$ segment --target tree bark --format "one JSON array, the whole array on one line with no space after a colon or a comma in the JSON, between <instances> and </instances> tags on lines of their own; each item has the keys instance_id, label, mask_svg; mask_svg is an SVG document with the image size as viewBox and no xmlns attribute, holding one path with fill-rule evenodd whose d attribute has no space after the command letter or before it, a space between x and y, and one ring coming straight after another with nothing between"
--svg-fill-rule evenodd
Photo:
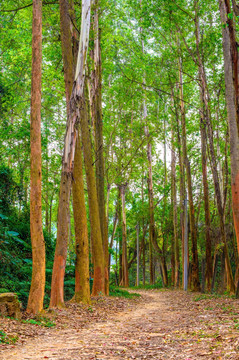
<instances>
[{"instance_id":1,"label":"tree bark","mask_svg":"<svg viewBox=\"0 0 239 360\"><path fill-rule=\"evenodd\" d=\"M90 21L90 0L85 0L82 5L81 31L78 55L73 87L71 90L74 70L74 58L72 54L69 9L69 3L65 0L60 0L61 29L62 33L62 43L64 71L66 98L71 100L67 102L67 125L64 143L64 152L62 162L62 168L60 188L57 227L57 236L51 287L51 292L50 307L60 307L64 306L64 280L67 251L68 225L68 213L72 178L73 164L77 134L77 125L79 122L79 115L78 105L82 100L84 88L85 73L86 57L88 49Z\"/></svg>"},{"instance_id":2,"label":"tree bark","mask_svg":"<svg viewBox=\"0 0 239 360\"><path fill-rule=\"evenodd\" d=\"M73 178L72 188L73 192L73 209L74 213L75 235L76 260L75 273L75 294L74 298L76 302L90 303L90 294L89 271L89 247L88 238L87 217L85 204L84 187L82 156L80 140L79 136L76 145L76 149L74 165Z\"/></svg>"},{"instance_id":3,"label":"tree bark","mask_svg":"<svg viewBox=\"0 0 239 360\"><path fill-rule=\"evenodd\" d=\"M125 202L125 192L127 185L121 185L120 188L121 194L122 214L122 277L121 286L128 287L129 285L128 266L127 247L127 238L126 221Z\"/></svg>"},{"instance_id":4,"label":"tree bark","mask_svg":"<svg viewBox=\"0 0 239 360\"><path fill-rule=\"evenodd\" d=\"M172 122L171 129L171 135L172 133L171 140L171 191L172 213L173 233L172 238L171 253L172 275L172 283L177 287L179 287L179 273L180 269L179 246L178 236L177 217L177 199L176 176L176 157L174 141L175 141L174 136L174 129L173 124Z\"/></svg>"},{"instance_id":5,"label":"tree bark","mask_svg":"<svg viewBox=\"0 0 239 360\"><path fill-rule=\"evenodd\" d=\"M200 98L202 106L200 113L200 121L201 143L202 171L203 179L204 206L205 220L206 249L206 284L208 292L211 288L212 272L212 256L211 252L212 244L211 246L210 227L210 215L209 196L207 174L207 148L206 121L206 117L205 110L208 114L207 105L207 101L205 101L207 91L206 86L205 74L199 47L200 43L200 34L199 27L198 10L199 9L195 8L195 27L196 43L198 63L199 70L200 88Z\"/></svg>"},{"instance_id":6,"label":"tree bark","mask_svg":"<svg viewBox=\"0 0 239 360\"><path fill-rule=\"evenodd\" d=\"M93 162L92 151L92 145L90 135L88 118L89 116L86 106L85 100L83 99L79 107L80 111L80 124L82 139L84 159L87 183L88 195L90 218L91 229L92 247L94 266L94 279L93 284L92 295L96 296L100 294L98 293L105 294L105 273L104 257L103 246L100 223L99 210L97 194L96 182Z\"/></svg>"},{"instance_id":7,"label":"tree bark","mask_svg":"<svg viewBox=\"0 0 239 360\"><path fill-rule=\"evenodd\" d=\"M178 154L179 162L179 169L180 191L180 219L181 237L182 259L184 259L184 249L185 227L185 208L184 204L185 198L185 171L183 165L182 146L182 142L180 134L181 133L180 128L179 118L177 104L175 104L175 97L174 99L174 106L176 119L177 131ZM182 278L183 288L185 288L184 279L185 279L184 272L185 271L189 271L184 269L184 261L182 261Z\"/></svg>"},{"instance_id":8,"label":"tree bark","mask_svg":"<svg viewBox=\"0 0 239 360\"><path fill-rule=\"evenodd\" d=\"M109 244L109 249L112 249L113 248L113 244L116 231L117 227L118 219L118 215L117 211L118 205L116 205L116 209L113 225L113 229L111 237L110 246ZM111 259L111 253L109 253L108 266L108 277L110 280L110 275Z\"/></svg>"},{"instance_id":9,"label":"tree bark","mask_svg":"<svg viewBox=\"0 0 239 360\"><path fill-rule=\"evenodd\" d=\"M232 72L232 82L234 89L234 102L235 106L236 114L237 136L239 137L239 85L238 70L239 72L238 63L238 44L236 38L236 33L234 23L233 14L231 9L230 0L225 0L223 1L219 0L220 5L221 19L226 26L223 30L228 36L228 40L231 44L228 43L230 50L227 54L228 57L227 60L231 59L230 60ZM237 7L234 1L235 8L237 12ZM224 40L223 45L224 47ZM233 92L232 88L231 91Z\"/></svg>"},{"instance_id":10,"label":"tree bark","mask_svg":"<svg viewBox=\"0 0 239 360\"><path fill-rule=\"evenodd\" d=\"M190 213L190 225L192 245L192 289L195 291L199 291L200 287L199 276L199 264L198 260L197 241L197 236L195 222L195 212L194 208L192 188L190 163L187 154L186 131L186 123L185 110L183 92L182 72L182 68L181 59L179 59L179 76L180 102L181 113L182 131L182 139L183 159L186 170L187 181L189 201Z\"/></svg>"},{"instance_id":11,"label":"tree bark","mask_svg":"<svg viewBox=\"0 0 239 360\"><path fill-rule=\"evenodd\" d=\"M42 227L42 213L41 190L41 181L42 177L41 164L41 79L42 57L42 0L33 0L32 43L32 76L31 99L31 117L30 132L31 154L30 195L30 225L32 249L32 276L31 285L27 307L27 311L34 314L38 313L43 309L43 305L45 286L45 245Z\"/></svg>"},{"instance_id":12,"label":"tree bark","mask_svg":"<svg viewBox=\"0 0 239 360\"><path fill-rule=\"evenodd\" d=\"M233 76L236 77L233 74L232 64L230 60L231 59L230 40L229 30L226 25L227 21L226 11L223 0L219 0L221 20L222 24L224 25L222 29L223 39L224 68L225 80L226 103L227 105L227 115L229 128L230 146L231 168L231 180L232 202L234 225L236 235L237 243L237 250L239 255L239 139L237 131L237 111L234 99L235 99L235 96L233 84Z\"/></svg>"},{"instance_id":13,"label":"tree bark","mask_svg":"<svg viewBox=\"0 0 239 360\"><path fill-rule=\"evenodd\" d=\"M108 249L108 231L106 214L105 201L105 177L104 164L103 141L103 132L102 109L102 86L101 63L100 31L99 30L99 7L98 0L96 0L94 6L94 20L93 24L94 38L94 67L91 78L92 82L92 98L91 102L92 106L92 115L95 132L96 166L96 178L97 192L99 207L99 213L101 228L101 232L103 244L105 264L105 292L108 296L109 292L108 261L109 256Z\"/></svg>"}]
</instances>

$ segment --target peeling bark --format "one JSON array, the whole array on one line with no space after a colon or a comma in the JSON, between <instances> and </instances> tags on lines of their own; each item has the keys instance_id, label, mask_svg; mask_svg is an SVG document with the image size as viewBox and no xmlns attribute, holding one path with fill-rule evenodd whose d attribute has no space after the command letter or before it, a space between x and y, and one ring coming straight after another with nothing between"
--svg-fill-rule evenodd
<instances>
[{"instance_id":1,"label":"peeling bark","mask_svg":"<svg viewBox=\"0 0 239 360\"><path fill-rule=\"evenodd\" d=\"M77 128L79 121L79 104L83 96L85 76L86 57L88 49L90 21L90 0L85 0L82 4L81 32L76 70L74 83L72 84L74 64L74 59L71 47L71 33L69 29L69 3L65 0L60 0L60 7L63 57L64 67L65 88L67 103L67 125L64 143L64 152L62 162L62 168L60 188L57 227L57 237L52 277L50 307L60 307L64 306L64 278L67 253L68 225L68 217L70 194L72 180L73 164L75 153L75 148L77 136Z\"/></svg>"}]
</instances>

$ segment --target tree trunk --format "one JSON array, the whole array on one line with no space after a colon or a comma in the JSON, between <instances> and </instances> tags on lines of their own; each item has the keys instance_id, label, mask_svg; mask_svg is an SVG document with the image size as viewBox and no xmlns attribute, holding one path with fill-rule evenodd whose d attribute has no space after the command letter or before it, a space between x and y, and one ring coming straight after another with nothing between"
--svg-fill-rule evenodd
<instances>
[{"instance_id":1,"label":"tree trunk","mask_svg":"<svg viewBox=\"0 0 239 360\"><path fill-rule=\"evenodd\" d=\"M183 165L182 146L182 142L180 134L181 133L180 128L179 118L177 104L175 101L174 93L172 92L173 97L174 101L174 106L176 119L177 133L177 145L178 149L179 167L180 192L180 219L181 237L182 259L184 259L184 248L185 228L185 208L184 204L185 198L185 171ZM184 279L185 279L184 268L184 261L182 261L182 280L183 288L185 288Z\"/></svg>"},{"instance_id":2,"label":"tree trunk","mask_svg":"<svg viewBox=\"0 0 239 360\"><path fill-rule=\"evenodd\" d=\"M118 219L118 215L117 211L118 205L116 205L116 209L113 225L113 232L112 232L110 244L109 249L112 249L113 247L113 243L117 227ZM111 259L111 253L109 253L108 266L108 277L110 280L110 275Z\"/></svg>"},{"instance_id":3,"label":"tree trunk","mask_svg":"<svg viewBox=\"0 0 239 360\"><path fill-rule=\"evenodd\" d=\"M232 88L231 90L231 94L234 98L234 103L236 114L236 119L235 117L237 132L237 139L239 136L239 83L238 70L239 72L238 63L238 44L236 38L236 33L234 23L233 14L231 10L230 0L219 0L221 17L222 22L226 25L222 32L226 34L228 43L228 48L227 57L226 61L230 62L231 66L232 76L232 84L234 87L234 93ZM223 33L223 47L226 46L224 42L225 38ZM237 6L234 1L234 6L238 14ZM225 52L225 47L224 50ZM225 60L225 55L224 58Z\"/></svg>"},{"instance_id":4,"label":"tree trunk","mask_svg":"<svg viewBox=\"0 0 239 360\"><path fill-rule=\"evenodd\" d=\"M108 296L109 292L108 261L109 254L108 251L108 231L106 215L105 202L105 184L104 165L103 142L103 132L102 109L102 96L101 61L100 33L99 30L99 9L98 0L96 0L94 6L94 21L93 25L94 35L94 67L91 78L92 82L92 98L91 102L92 106L92 115L94 126L95 132L96 166L96 178L97 192L99 207L99 212L104 253L105 263L105 292Z\"/></svg>"},{"instance_id":5,"label":"tree trunk","mask_svg":"<svg viewBox=\"0 0 239 360\"><path fill-rule=\"evenodd\" d=\"M75 159L74 163L73 180L72 186L73 194L73 209L74 213L75 235L76 260L75 273L75 294L74 298L76 302L90 303L90 295L89 272L89 247L88 238L87 217L85 204L84 187L84 183L82 165L82 157L80 140L79 136L76 145Z\"/></svg>"},{"instance_id":6,"label":"tree trunk","mask_svg":"<svg viewBox=\"0 0 239 360\"><path fill-rule=\"evenodd\" d=\"M129 287L128 267L127 248L127 238L126 221L125 202L125 192L127 185L121 185L120 188L121 193L122 213L122 278L121 285L125 287Z\"/></svg>"},{"instance_id":7,"label":"tree trunk","mask_svg":"<svg viewBox=\"0 0 239 360\"><path fill-rule=\"evenodd\" d=\"M32 276L31 285L27 307L27 311L34 314L38 313L43 309L43 305L45 286L45 245L42 227L42 214L41 191L41 181L42 177L41 166L41 81L42 47L42 0L33 0L32 43L32 77L31 100L31 123L30 132L31 154L31 171L30 180L31 184L30 193L30 225L32 249Z\"/></svg>"},{"instance_id":8,"label":"tree trunk","mask_svg":"<svg viewBox=\"0 0 239 360\"><path fill-rule=\"evenodd\" d=\"M142 243L142 254L143 252L142 259L143 276L143 286L145 286L145 269L146 271L145 264L145 235L143 232ZM141 188L141 195L142 205L144 205L144 173L142 177ZM142 220L142 226L144 230L144 216Z\"/></svg>"},{"instance_id":9,"label":"tree trunk","mask_svg":"<svg viewBox=\"0 0 239 360\"><path fill-rule=\"evenodd\" d=\"M201 135L201 140L202 162L203 185L204 202L205 224L206 247L206 270L205 277L206 285L208 292L211 290L212 272L212 249L210 231L210 218L209 195L208 190L207 169L207 165L206 142L206 133L205 124L203 120L201 119L200 127Z\"/></svg>"},{"instance_id":10,"label":"tree trunk","mask_svg":"<svg viewBox=\"0 0 239 360\"><path fill-rule=\"evenodd\" d=\"M172 147L171 154L171 187L172 201L171 199L172 205L172 212L173 228L171 256L172 272L172 283L177 287L179 287L179 273L180 269L179 246L178 236L177 219L177 200L176 177L176 158L174 141L174 131L173 122L171 126L171 131L172 135L171 138L171 149ZM173 270L174 267L174 272Z\"/></svg>"},{"instance_id":11,"label":"tree trunk","mask_svg":"<svg viewBox=\"0 0 239 360\"><path fill-rule=\"evenodd\" d=\"M50 307L64 307L64 283L65 269L67 254L67 244L69 227L68 224L69 204L70 200L71 180L71 176L64 171L64 167L62 165L59 199L57 225L57 236L53 269L51 287ZM61 35L62 54L64 67L65 94L66 98L67 112L67 123L69 123L70 115L70 97L71 95L74 77L73 60L69 11L69 4L67 0L60 0L60 13Z\"/></svg>"},{"instance_id":12,"label":"tree trunk","mask_svg":"<svg viewBox=\"0 0 239 360\"><path fill-rule=\"evenodd\" d=\"M197 247L197 237L195 221L195 213L193 201L192 185L191 178L191 172L190 163L187 154L186 131L186 124L185 111L183 95L182 69L181 59L179 59L179 72L180 94L180 100L181 98L180 105L181 110L182 132L182 139L183 159L186 170L187 181L189 201L190 213L190 225L192 245L192 289L195 291L199 291L200 287L199 276L199 267Z\"/></svg>"},{"instance_id":13,"label":"tree trunk","mask_svg":"<svg viewBox=\"0 0 239 360\"><path fill-rule=\"evenodd\" d=\"M152 162L151 145L149 140L148 143L147 147L148 167L148 185L149 207L149 249L150 271L150 283L153 284L154 282L154 267L153 252L153 248L154 248L159 257L161 264L162 274L164 286L168 286L168 280L166 268L164 265L164 259L162 251L159 246L157 240L157 236L155 227L154 212L154 201L153 192L152 169ZM145 134L149 139L149 136L148 127L145 127Z\"/></svg>"},{"instance_id":14,"label":"tree trunk","mask_svg":"<svg viewBox=\"0 0 239 360\"><path fill-rule=\"evenodd\" d=\"M232 200L232 204L234 224L237 242L237 249L239 255L239 139L237 131L237 111L234 99L235 99L235 92L233 86L233 72L231 60L230 39L229 30L227 26L224 27L226 28L222 27L223 41L224 66L226 99L227 109L227 115L229 128L230 146L231 168L231 182ZM228 19L226 15L226 11L223 0L219 0L221 20L222 24L227 24ZM235 73L234 76L235 79Z\"/></svg>"},{"instance_id":15,"label":"tree trunk","mask_svg":"<svg viewBox=\"0 0 239 360\"><path fill-rule=\"evenodd\" d=\"M152 161L151 144L149 138L149 131L147 126L145 126L145 135L148 139L147 147L148 169L148 186L149 208L149 250L150 272L150 284L153 284L153 251L152 247L153 245L155 249L160 255L162 259L162 252L158 245L156 238L155 228L154 215L154 207L153 190L152 169Z\"/></svg>"},{"instance_id":16,"label":"tree trunk","mask_svg":"<svg viewBox=\"0 0 239 360\"><path fill-rule=\"evenodd\" d=\"M164 166L164 194L163 203L164 201L163 210L163 217L165 222L165 216L167 204L167 193L166 191L168 179L167 178L167 160L166 141L166 122L164 117ZM166 275L165 282L165 286L168 286L167 267L167 252L168 236L168 232L164 230L165 223L164 221L162 230L163 236L163 245L162 249L163 257L163 261L162 265L164 270L164 274ZM175 277L175 256L174 258L172 272L174 272L173 277ZM155 271L154 269L154 273L155 275ZM166 113L166 108L165 111Z\"/></svg>"},{"instance_id":17,"label":"tree trunk","mask_svg":"<svg viewBox=\"0 0 239 360\"><path fill-rule=\"evenodd\" d=\"M98 293L105 294L105 274L103 245L101 231L98 202L95 176L92 153L92 147L89 129L88 112L86 106L84 98L79 107L80 111L80 123L82 138L83 150L88 192L88 197L90 217L91 231L92 247L94 266L94 279L93 284L92 295L96 296L100 294Z\"/></svg>"},{"instance_id":18,"label":"tree trunk","mask_svg":"<svg viewBox=\"0 0 239 360\"><path fill-rule=\"evenodd\" d=\"M66 98L71 100L67 104L67 125L64 146L64 152L62 162L62 168L60 188L57 227L57 236L51 287L51 292L50 307L60 307L64 306L64 282L65 268L67 253L68 223L67 219L68 215L69 203L73 168L73 164L77 134L77 125L79 122L79 114L78 105L82 100L84 88L85 72L85 68L88 48L90 21L90 0L83 1L82 3L81 31L78 55L73 88L71 93L72 82L72 78L74 59L72 54L69 11L69 5L67 1L61 0L60 5L62 40L64 71Z\"/></svg>"},{"instance_id":19,"label":"tree trunk","mask_svg":"<svg viewBox=\"0 0 239 360\"><path fill-rule=\"evenodd\" d=\"M118 244L119 246L118 245L119 252L118 250L119 256L119 285L122 281L122 207L121 194L121 190L119 184L118 186L118 197L117 204L118 222Z\"/></svg>"},{"instance_id":20,"label":"tree trunk","mask_svg":"<svg viewBox=\"0 0 239 360\"><path fill-rule=\"evenodd\" d=\"M206 284L208 292L211 288L212 272L212 257L211 252L212 244L211 246L210 227L210 217L209 194L208 190L207 169L207 151L206 120L206 116L205 112L207 107L207 102L205 101L206 93L207 89L206 88L204 69L200 52L200 47L199 49L200 41L199 20L197 14L197 9L195 9L195 27L196 43L198 63L199 69L200 89L200 98L202 106L200 113L200 121L201 143L202 169L203 181L204 204L205 220L206 249Z\"/></svg>"},{"instance_id":21,"label":"tree trunk","mask_svg":"<svg viewBox=\"0 0 239 360\"><path fill-rule=\"evenodd\" d=\"M47 156L46 163L46 187L45 204L45 229L46 229L48 233L50 233L49 230L49 163L48 158L49 160L48 149L48 144L47 142L46 149L46 158Z\"/></svg>"}]
</instances>

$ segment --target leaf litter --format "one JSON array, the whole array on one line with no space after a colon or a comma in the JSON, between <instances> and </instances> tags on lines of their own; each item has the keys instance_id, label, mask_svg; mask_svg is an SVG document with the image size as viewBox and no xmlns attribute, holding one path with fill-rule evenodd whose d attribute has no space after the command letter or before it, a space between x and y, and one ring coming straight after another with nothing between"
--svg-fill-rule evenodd
<instances>
[{"instance_id":1,"label":"leaf litter","mask_svg":"<svg viewBox=\"0 0 239 360\"><path fill-rule=\"evenodd\" d=\"M22 323L18 321L4 318L0 320L0 328L9 335L17 337L16 344L0 344L0 360L9 360L47 359L56 360L125 359L182 359L186 360L207 359L226 359L239 360L239 300L223 297L213 297L176 290L152 290L148 291L138 290L142 297L131 299L104 297L93 298L91 306L81 304L67 303L66 308L43 314L56 326L48 328L36 324Z\"/></svg>"}]
</instances>

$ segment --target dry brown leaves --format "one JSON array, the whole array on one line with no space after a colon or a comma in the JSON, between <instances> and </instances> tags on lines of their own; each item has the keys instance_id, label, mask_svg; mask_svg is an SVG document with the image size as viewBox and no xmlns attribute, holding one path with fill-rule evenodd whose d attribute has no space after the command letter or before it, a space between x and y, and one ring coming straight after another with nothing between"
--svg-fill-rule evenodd
<instances>
[{"instance_id":1,"label":"dry brown leaves","mask_svg":"<svg viewBox=\"0 0 239 360\"><path fill-rule=\"evenodd\" d=\"M118 298L94 298L91 306L72 304L68 303L65 309L48 314L55 322L57 326L53 329L46 329L36 325L22 324L16 321L1 319L1 328L20 335L18 343L11 350L9 345L2 346L0 353L0 359L7 360L22 359L46 359L71 360L88 359L185 359L189 360L204 359L228 359L239 360L239 301L225 297L217 298L208 298L200 294L188 293L181 291L141 291L142 298L134 300Z\"/></svg>"}]
</instances>

